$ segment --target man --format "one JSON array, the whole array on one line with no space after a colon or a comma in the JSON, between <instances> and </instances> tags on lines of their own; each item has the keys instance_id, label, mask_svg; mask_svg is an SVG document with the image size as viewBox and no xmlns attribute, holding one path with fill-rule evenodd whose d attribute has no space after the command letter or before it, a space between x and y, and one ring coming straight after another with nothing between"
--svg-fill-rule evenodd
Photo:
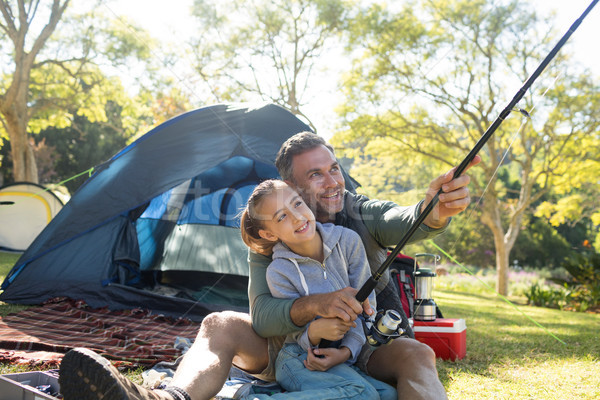
<instances>
[{"instance_id":1,"label":"man","mask_svg":"<svg viewBox=\"0 0 600 400\"><path fill-rule=\"evenodd\" d=\"M66 354L61 365L60 384L65 400L106 398L118 399L209 399L222 388L232 364L254 375L265 378L274 378L272 368L280 343L276 338L298 329L317 316L342 319L350 324L364 309L355 299L356 289L348 288L332 293L313 295L293 300L275 299L270 295L265 276L270 259L250 252L250 282L249 293L252 318L246 314L231 312L212 313L205 318L195 341L182 360L169 387L164 391L148 391L128 381L105 359L88 350L76 349ZM363 240L372 269L377 268L385 258L386 246L394 245L441 187L442 192L438 204L415 235L414 240L430 237L444 230L452 216L462 212L470 202L467 175L452 179L453 170L435 179L428 188L425 200L412 207L400 207L390 202L373 201L344 191L345 182L331 146L316 135L307 132L298 134L286 141L278 154L276 164L283 179L300 193L320 222L335 222L356 230ZM400 399L445 399L446 393L437 375L434 353L429 347L412 339L398 339L383 348L376 349L368 360L367 369L371 376L395 385ZM316 349L307 359L306 367L317 371L327 369L327 349ZM376 291L383 300L387 282L383 279ZM478 156L471 165L479 163Z\"/></svg>"}]
</instances>

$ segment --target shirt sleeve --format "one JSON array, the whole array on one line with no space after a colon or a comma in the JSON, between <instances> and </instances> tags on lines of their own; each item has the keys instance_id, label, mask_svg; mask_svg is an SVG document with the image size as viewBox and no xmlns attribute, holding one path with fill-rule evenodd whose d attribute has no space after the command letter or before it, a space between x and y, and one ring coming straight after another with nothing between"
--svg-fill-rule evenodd
<instances>
[{"instance_id":1,"label":"shirt sleeve","mask_svg":"<svg viewBox=\"0 0 600 400\"><path fill-rule=\"evenodd\" d=\"M308 336L308 329L310 325L310 324L311 323L307 324L305 328L296 338L296 342L300 345L302 349L308 352L313 347Z\"/></svg>"},{"instance_id":2,"label":"shirt sleeve","mask_svg":"<svg viewBox=\"0 0 600 400\"><path fill-rule=\"evenodd\" d=\"M292 263L287 260L278 259L273 261L272 261L268 268L267 267L266 277L269 290L273 297L279 299L294 299L299 298L301 294L298 289L290 279L289 271L284 266L285 263Z\"/></svg>"},{"instance_id":3,"label":"shirt sleeve","mask_svg":"<svg viewBox=\"0 0 600 400\"><path fill-rule=\"evenodd\" d=\"M248 293L252 322L254 330L262 337L283 336L301 329L291 321L290 311L295 299L280 299L274 298L271 294L267 283L266 274L267 268L271 261L271 258L249 251L249 266L250 272Z\"/></svg>"},{"instance_id":4,"label":"shirt sleeve","mask_svg":"<svg viewBox=\"0 0 600 400\"><path fill-rule=\"evenodd\" d=\"M358 357L363 346L366 341L366 338L364 330L362 317L360 317L355 320L357 326L351 328L345 335L341 342L341 346L347 347L350 351L351 355L345 363L352 365L356 363Z\"/></svg>"},{"instance_id":5,"label":"shirt sleeve","mask_svg":"<svg viewBox=\"0 0 600 400\"><path fill-rule=\"evenodd\" d=\"M361 212L362 218L370 233L381 246L386 247L392 247L396 245L413 224L419 216L423 200L414 206L400 206L390 201L368 200L361 205ZM444 232L448 224L444 228L434 229L422 223L408 242L412 243L426 239L432 238Z\"/></svg>"}]
</instances>

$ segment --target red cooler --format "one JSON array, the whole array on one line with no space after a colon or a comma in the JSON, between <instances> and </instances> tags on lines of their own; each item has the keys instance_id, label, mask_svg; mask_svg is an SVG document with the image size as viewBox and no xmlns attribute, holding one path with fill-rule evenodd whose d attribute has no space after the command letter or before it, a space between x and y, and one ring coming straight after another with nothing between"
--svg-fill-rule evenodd
<instances>
[{"instance_id":1,"label":"red cooler","mask_svg":"<svg viewBox=\"0 0 600 400\"><path fill-rule=\"evenodd\" d=\"M466 324L464 319L438 318L432 321L421 321L415 320L413 329L417 340L430 346L434 351L437 357L447 360L453 360L465 358L466 352Z\"/></svg>"}]
</instances>

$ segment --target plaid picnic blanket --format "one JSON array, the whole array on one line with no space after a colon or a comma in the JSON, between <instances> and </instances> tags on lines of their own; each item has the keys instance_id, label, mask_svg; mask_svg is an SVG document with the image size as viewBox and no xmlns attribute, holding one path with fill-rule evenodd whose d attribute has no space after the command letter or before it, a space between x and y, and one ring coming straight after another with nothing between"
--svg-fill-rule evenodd
<instances>
[{"instance_id":1,"label":"plaid picnic blanket","mask_svg":"<svg viewBox=\"0 0 600 400\"><path fill-rule=\"evenodd\" d=\"M66 352L75 347L88 347L112 361L114 365L131 368L140 367L150 367L161 361L174 362L182 353L181 348L174 348L177 337L194 340L201 324L187 319L175 319L151 313L147 310L139 309L111 311L106 308L90 308L85 302L63 298L50 300L40 307L34 307L0 318L0 363L25 364L37 367L57 367Z\"/></svg>"}]
</instances>

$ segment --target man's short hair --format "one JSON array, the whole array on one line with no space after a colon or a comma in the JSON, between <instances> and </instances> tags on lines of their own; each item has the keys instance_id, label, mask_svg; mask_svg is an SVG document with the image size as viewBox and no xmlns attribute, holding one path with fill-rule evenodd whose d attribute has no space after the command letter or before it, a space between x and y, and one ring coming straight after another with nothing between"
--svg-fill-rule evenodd
<instances>
[{"instance_id":1,"label":"man's short hair","mask_svg":"<svg viewBox=\"0 0 600 400\"><path fill-rule=\"evenodd\" d=\"M322 145L329 149L335 157L335 153L333 147L324 140L323 138L312 132L305 131L294 135L285 141L282 145L276 157L275 164L282 179L289 181L294 182L292 165L293 157L313 149Z\"/></svg>"}]
</instances>

